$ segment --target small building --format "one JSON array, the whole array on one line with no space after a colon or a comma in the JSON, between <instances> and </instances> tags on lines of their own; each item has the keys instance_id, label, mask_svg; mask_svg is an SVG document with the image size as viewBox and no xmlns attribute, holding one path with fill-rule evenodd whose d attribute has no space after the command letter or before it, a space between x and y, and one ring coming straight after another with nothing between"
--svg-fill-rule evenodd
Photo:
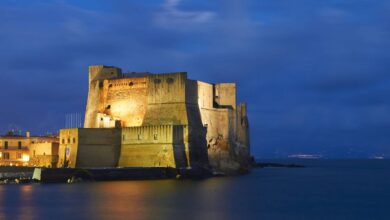
<instances>
[{"instance_id":1,"label":"small building","mask_svg":"<svg viewBox=\"0 0 390 220\"><path fill-rule=\"evenodd\" d=\"M30 152L30 147L35 144L44 143L58 143L58 137L54 136L30 136L30 132L28 132L24 135L16 133L12 131L5 134L7 135L0 136L0 166L29 166L31 157ZM58 156L58 149L57 151L57 158ZM51 153L55 153L54 151Z\"/></svg>"},{"instance_id":2,"label":"small building","mask_svg":"<svg viewBox=\"0 0 390 220\"><path fill-rule=\"evenodd\" d=\"M57 142L39 142L37 143L33 143L30 145L29 152L29 166L38 167L53 167L53 168L57 167L58 160L59 156L58 154L59 148L59 143Z\"/></svg>"}]
</instances>

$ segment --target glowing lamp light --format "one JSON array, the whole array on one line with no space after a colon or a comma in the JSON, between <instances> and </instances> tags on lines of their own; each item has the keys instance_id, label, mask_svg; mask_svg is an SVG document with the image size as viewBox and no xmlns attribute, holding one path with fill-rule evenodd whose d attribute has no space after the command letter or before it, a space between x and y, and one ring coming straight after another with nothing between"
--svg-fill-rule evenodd
<instances>
[{"instance_id":1,"label":"glowing lamp light","mask_svg":"<svg viewBox=\"0 0 390 220\"><path fill-rule=\"evenodd\" d=\"M23 155L22 160L26 162L28 162L30 159L29 155Z\"/></svg>"}]
</instances>

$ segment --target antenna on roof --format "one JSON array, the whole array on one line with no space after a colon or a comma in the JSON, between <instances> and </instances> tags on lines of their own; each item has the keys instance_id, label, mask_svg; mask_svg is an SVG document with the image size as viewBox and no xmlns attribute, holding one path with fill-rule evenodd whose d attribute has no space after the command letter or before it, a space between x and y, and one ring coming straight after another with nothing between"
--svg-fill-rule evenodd
<instances>
[{"instance_id":1,"label":"antenna on roof","mask_svg":"<svg viewBox=\"0 0 390 220\"><path fill-rule=\"evenodd\" d=\"M81 113L69 113L65 115L65 128L81 128L82 126L82 118Z\"/></svg>"}]
</instances>

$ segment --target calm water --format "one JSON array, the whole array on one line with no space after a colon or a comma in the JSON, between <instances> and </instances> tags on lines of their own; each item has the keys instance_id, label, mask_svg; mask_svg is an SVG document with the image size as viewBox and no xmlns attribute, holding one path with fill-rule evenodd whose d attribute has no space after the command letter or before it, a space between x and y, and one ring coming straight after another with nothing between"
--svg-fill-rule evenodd
<instances>
[{"instance_id":1,"label":"calm water","mask_svg":"<svg viewBox=\"0 0 390 220\"><path fill-rule=\"evenodd\" d=\"M372 160L329 161L319 160L303 160L298 163L310 166L306 168L296 169L276 168L258 169L246 176L226 178L215 178L202 181L178 181L172 180L152 181L101 182L97 183L38 185L8 185L0 186L0 219L179 219L292 219L390 219L390 161Z\"/></svg>"}]
</instances>

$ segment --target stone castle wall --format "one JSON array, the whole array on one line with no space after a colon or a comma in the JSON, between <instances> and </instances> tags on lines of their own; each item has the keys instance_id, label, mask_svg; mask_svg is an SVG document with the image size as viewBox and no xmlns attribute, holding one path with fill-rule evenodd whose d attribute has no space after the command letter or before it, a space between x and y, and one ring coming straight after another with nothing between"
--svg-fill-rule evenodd
<instances>
[{"instance_id":1,"label":"stone castle wall","mask_svg":"<svg viewBox=\"0 0 390 220\"><path fill-rule=\"evenodd\" d=\"M85 128L77 129L61 129L60 134L61 142L59 150L59 167L102 167L166 167L183 168L191 166L190 148L191 144L188 138L189 127L184 125L158 125L156 126L143 126L118 129Z\"/></svg>"},{"instance_id":2,"label":"stone castle wall","mask_svg":"<svg viewBox=\"0 0 390 220\"><path fill-rule=\"evenodd\" d=\"M236 85L233 83L218 84L214 85L198 81L198 102L202 119L202 123L207 127L206 141L207 140L208 155L211 166L226 172L234 172L240 169L246 169L250 166L249 162L250 158L249 143L249 127L241 126L241 121L247 121L246 108L243 109L243 103L236 107Z\"/></svg>"},{"instance_id":3,"label":"stone castle wall","mask_svg":"<svg viewBox=\"0 0 390 220\"><path fill-rule=\"evenodd\" d=\"M122 129L122 135L121 154L119 162L119 167L187 167L189 158L187 158L187 154L188 150L184 142L184 134L188 128L187 126L179 125L160 125L156 126L148 126L125 128Z\"/></svg>"}]
</instances>

